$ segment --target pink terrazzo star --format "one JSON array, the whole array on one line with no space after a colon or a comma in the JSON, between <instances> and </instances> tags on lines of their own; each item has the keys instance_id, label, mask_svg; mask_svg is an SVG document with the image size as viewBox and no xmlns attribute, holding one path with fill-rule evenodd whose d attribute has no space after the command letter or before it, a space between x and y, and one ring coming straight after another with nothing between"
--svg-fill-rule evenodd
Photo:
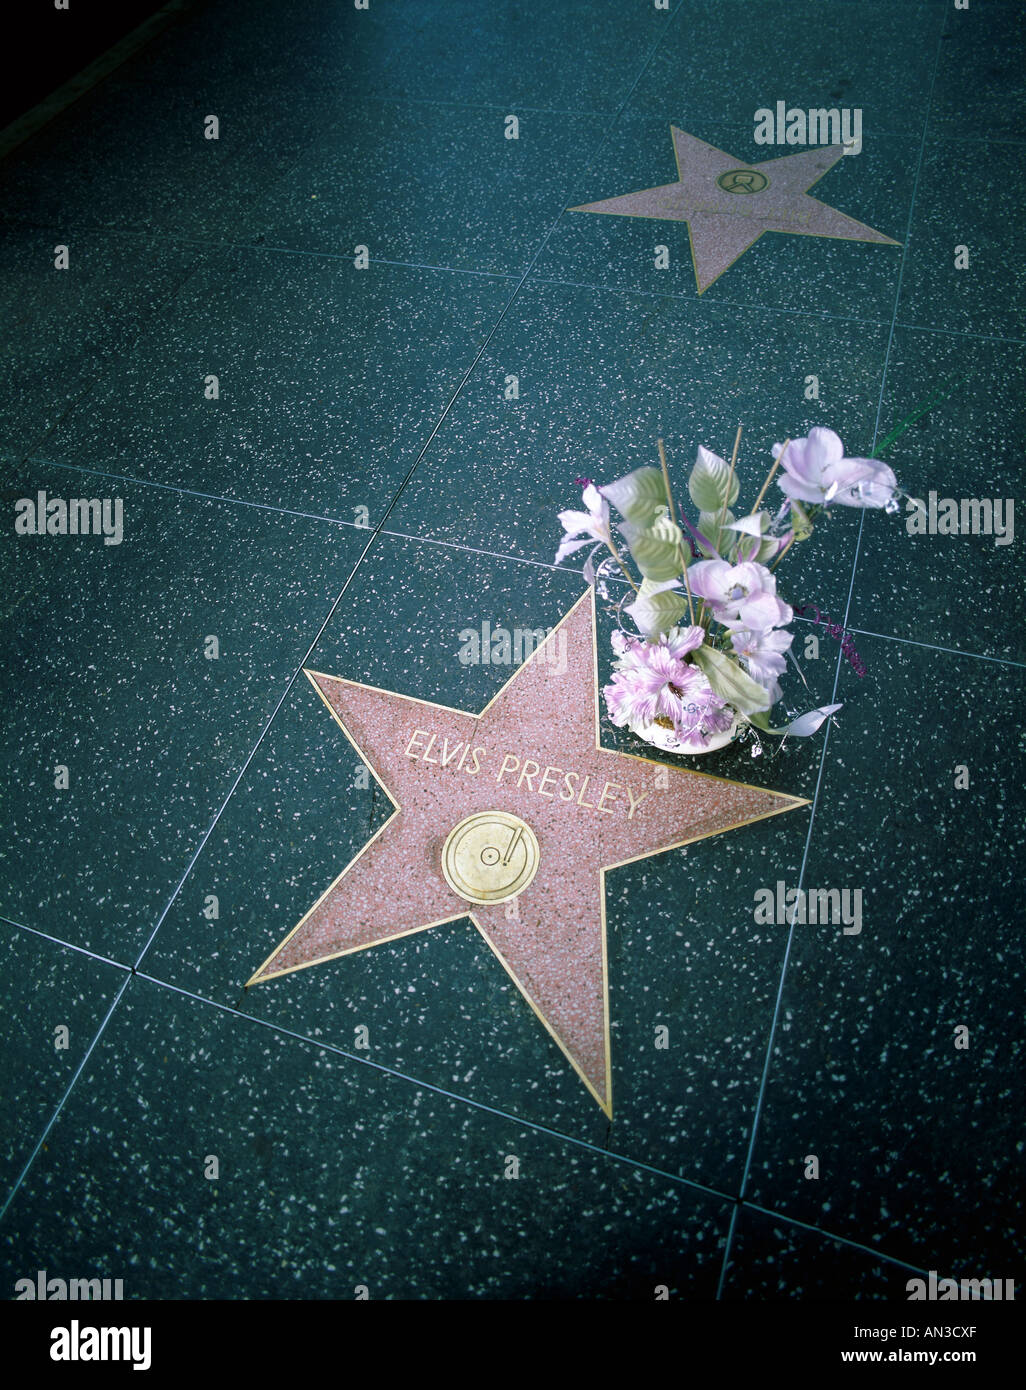
<instances>
[{"instance_id":1,"label":"pink terrazzo star","mask_svg":"<svg viewBox=\"0 0 1026 1390\"><path fill-rule=\"evenodd\" d=\"M843 146L824 146L750 165L671 125L678 177L676 182L568 209L573 212L587 212L687 222L699 295L704 291L767 231L877 243L896 246L897 242L808 195L806 191L844 156Z\"/></svg>"},{"instance_id":2,"label":"pink terrazzo star","mask_svg":"<svg viewBox=\"0 0 1026 1390\"><path fill-rule=\"evenodd\" d=\"M589 590L479 715L472 714L315 672L306 674L396 807L395 811L249 981L250 985L408 934L469 916L605 1112L612 1115L605 933L604 873L613 867L804 805L807 801L600 747L594 601ZM534 831L538 849L537 874L516 898L474 905L455 892L442 872L442 850L451 830L475 812L508 812Z\"/></svg>"}]
</instances>

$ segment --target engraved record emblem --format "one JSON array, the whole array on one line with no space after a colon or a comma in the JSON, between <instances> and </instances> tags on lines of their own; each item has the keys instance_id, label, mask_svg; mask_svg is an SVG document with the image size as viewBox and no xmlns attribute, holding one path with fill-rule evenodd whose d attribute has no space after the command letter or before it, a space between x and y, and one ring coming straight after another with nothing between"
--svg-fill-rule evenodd
<instances>
[{"instance_id":1,"label":"engraved record emblem","mask_svg":"<svg viewBox=\"0 0 1026 1390\"><path fill-rule=\"evenodd\" d=\"M476 813L457 824L446 838L442 851L442 869L445 879L454 892L468 902L486 904L505 901L520 894L534 879L539 863L539 847L534 832L527 823L515 815L495 810Z\"/></svg>"}]
</instances>

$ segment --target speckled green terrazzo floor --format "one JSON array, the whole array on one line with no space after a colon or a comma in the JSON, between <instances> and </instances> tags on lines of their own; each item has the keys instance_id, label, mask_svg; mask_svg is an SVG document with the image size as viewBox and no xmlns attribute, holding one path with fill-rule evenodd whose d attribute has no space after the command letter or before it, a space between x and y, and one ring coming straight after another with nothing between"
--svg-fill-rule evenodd
<instances>
[{"instance_id":1,"label":"speckled green terrazzo floor","mask_svg":"<svg viewBox=\"0 0 1026 1390\"><path fill-rule=\"evenodd\" d=\"M1022 1261L1023 845L1023 539L907 534L903 516L838 514L780 575L787 596L848 625L868 672L859 680L821 628L799 620L796 644L814 702L844 701L837 725L771 759L735 747L691 767L810 798L809 807L613 871L607 893L614 1119L608 1122L467 919L244 990L246 980L388 814L300 670L305 666L468 710L481 710L510 671L457 660L464 628L552 626L583 591L580 572L551 563L577 474L607 480L649 462L663 434L678 487L699 442L727 453L739 418L746 428L739 470L750 496L775 440L830 424L856 455L870 451L930 395L947 393L887 454L913 496L1011 498L1022 507L1024 308L1021 196L1024 10L1013 1L672 0L669 10L617 0L376 0L365 13L330 0L222 2L196 10L0 165L0 423L4 792L0 850L4 1100L0 1298L25 1274L122 1277L127 1297L406 1299L713 1299L903 1299L910 1276L1015 1277ZM767 234L699 298L682 223L583 215L566 209L674 179L671 123L751 163L791 152L753 143L753 111L775 103L863 109L863 151L825 175L814 192L901 246ZM38 494L122 498L125 538L15 536L14 501ZM755 923L755 893L778 882L861 890L861 931ZM207 114L219 114L220 140L201 138ZM606 721L606 746L630 746Z\"/></svg>"}]
</instances>

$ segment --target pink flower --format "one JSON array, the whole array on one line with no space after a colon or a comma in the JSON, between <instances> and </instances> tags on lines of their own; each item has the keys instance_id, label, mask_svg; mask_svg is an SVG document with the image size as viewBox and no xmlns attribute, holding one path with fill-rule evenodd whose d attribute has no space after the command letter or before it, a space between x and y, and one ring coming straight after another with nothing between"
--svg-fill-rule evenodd
<instances>
[{"instance_id":1,"label":"pink flower","mask_svg":"<svg viewBox=\"0 0 1026 1390\"><path fill-rule=\"evenodd\" d=\"M660 636L659 644L665 646L673 657L682 658L689 652L701 645L705 637L705 630L700 626L691 626L684 628L675 628Z\"/></svg>"},{"instance_id":2,"label":"pink flower","mask_svg":"<svg viewBox=\"0 0 1026 1390\"><path fill-rule=\"evenodd\" d=\"M704 747L714 735L727 732L735 721L734 711L714 693L703 676L689 690L683 708L681 716L675 725L675 731L682 742L698 742Z\"/></svg>"},{"instance_id":3,"label":"pink flower","mask_svg":"<svg viewBox=\"0 0 1026 1390\"><path fill-rule=\"evenodd\" d=\"M720 622L738 618L741 605L753 597L761 594L776 595L776 578L763 566L751 561L734 565L722 560L706 560L690 566L687 573L692 593L708 600L712 606L716 617Z\"/></svg>"},{"instance_id":4,"label":"pink flower","mask_svg":"<svg viewBox=\"0 0 1026 1390\"><path fill-rule=\"evenodd\" d=\"M623 668L614 673L612 682L604 691L611 718L617 726L651 722L661 715L672 722L679 711L680 699L689 680L688 668L661 644L639 644L625 656Z\"/></svg>"},{"instance_id":5,"label":"pink flower","mask_svg":"<svg viewBox=\"0 0 1026 1390\"><path fill-rule=\"evenodd\" d=\"M775 678L783 674L786 664L783 654L790 648L794 634L777 629L769 630L753 629L732 624L731 643L735 652L744 662L751 676L768 689L775 687Z\"/></svg>"},{"instance_id":6,"label":"pink flower","mask_svg":"<svg viewBox=\"0 0 1026 1390\"><path fill-rule=\"evenodd\" d=\"M764 632L790 623L794 617L793 609L772 593L760 592L745 600L738 606L738 617L736 622L732 621L725 624L729 629L740 625L753 631Z\"/></svg>"},{"instance_id":7,"label":"pink flower","mask_svg":"<svg viewBox=\"0 0 1026 1390\"><path fill-rule=\"evenodd\" d=\"M660 635L657 642L648 642L619 630L612 633L611 644L619 659L618 668L643 663L647 659L644 654L646 649L658 646L665 648L673 658L681 658L702 644L705 637L704 629L699 625L685 628L674 628Z\"/></svg>"},{"instance_id":8,"label":"pink flower","mask_svg":"<svg viewBox=\"0 0 1026 1390\"><path fill-rule=\"evenodd\" d=\"M833 430L814 426L807 437L791 440L781 462L782 474L777 482L785 494L800 501L828 505L834 502L853 507L885 507L892 497L897 484L896 476L887 465L871 459L845 458L841 440ZM776 444L773 450L774 458L779 457L782 445Z\"/></svg>"},{"instance_id":9,"label":"pink flower","mask_svg":"<svg viewBox=\"0 0 1026 1390\"><path fill-rule=\"evenodd\" d=\"M712 690L702 672L686 660L686 654L700 645L704 637L703 628L695 627L673 630L654 644L615 634L613 644L620 657L612 681L603 691L611 720L619 727L627 726L639 734L653 721L673 730L681 740L698 741L704 745L712 735L729 729L734 719L733 711Z\"/></svg>"}]
</instances>

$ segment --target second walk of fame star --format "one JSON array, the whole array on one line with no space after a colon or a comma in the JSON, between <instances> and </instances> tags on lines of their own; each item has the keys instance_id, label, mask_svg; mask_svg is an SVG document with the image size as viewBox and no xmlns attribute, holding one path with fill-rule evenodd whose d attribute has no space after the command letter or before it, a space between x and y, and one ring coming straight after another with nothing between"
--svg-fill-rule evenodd
<instances>
[{"instance_id":1,"label":"second walk of fame star","mask_svg":"<svg viewBox=\"0 0 1026 1390\"><path fill-rule=\"evenodd\" d=\"M678 173L678 181L571 208L568 211L687 222L697 290L701 294L768 231L898 246L898 242L808 195L807 190L846 154L842 146L821 147L751 165L671 125L670 129Z\"/></svg>"}]
</instances>

